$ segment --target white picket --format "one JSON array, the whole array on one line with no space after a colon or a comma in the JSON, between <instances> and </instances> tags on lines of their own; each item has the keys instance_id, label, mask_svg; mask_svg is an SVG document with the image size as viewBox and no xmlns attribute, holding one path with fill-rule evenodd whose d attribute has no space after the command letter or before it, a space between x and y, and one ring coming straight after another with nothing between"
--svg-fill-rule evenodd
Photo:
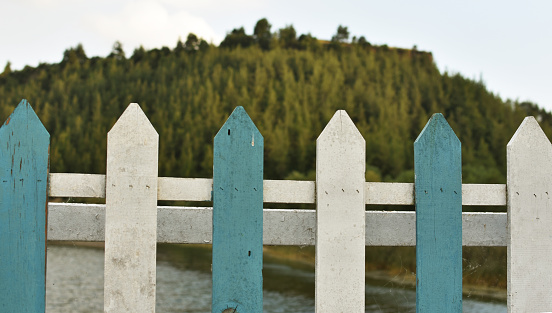
<instances>
[{"instance_id":1,"label":"white picket","mask_svg":"<svg viewBox=\"0 0 552 313\"><path fill-rule=\"evenodd\" d=\"M315 271L316 278L315 295L315 312L365 312L364 293L365 289L365 140L344 110L336 112L317 140L316 173L316 193L317 197L316 224L316 248Z\"/></svg>"},{"instance_id":2,"label":"white picket","mask_svg":"<svg viewBox=\"0 0 552 313\"><path fill-rule=\"evenodd\" d=\"M107 147L106 194L105 251L104 291L104 312L155 312L157 220L158 147L159 136L137 103L129 105L108 134Z\"/></svg>"},{"instance_id":3,"label":"white picket","mask_svg":"<svg viewBox=\"0 0 552 313\"><path fill-rule=\"evenodd\" d=\"M523 122L507 145L507 177L508 217L509 227L507 281L508 295L507 302L508 312L552 312L552 268L551 264L552 254L552 145L536 121L533 117L527 117Z\"/></svg>"}]
</instances>

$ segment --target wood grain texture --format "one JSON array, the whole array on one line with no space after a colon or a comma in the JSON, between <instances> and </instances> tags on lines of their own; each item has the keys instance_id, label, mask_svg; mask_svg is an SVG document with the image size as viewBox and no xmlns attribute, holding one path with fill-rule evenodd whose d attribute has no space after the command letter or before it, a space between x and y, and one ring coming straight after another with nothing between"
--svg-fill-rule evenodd
<instances>
[{"instance_id":1,"label":"wood grain texture","mask_svg":"<svg viewBox=\"0 0 552 313\"><path fill-rule=\"evenodd\" d=\"M105 257L104 286L104 312L155 312L157 208L158 154L158 134L138 105L134 103L129 105L108 134L107 145L106 191Z\"/></svg>"},{"instance_id":2,"label":"wood grain texture","mask_svg":"<svg viewBox=\"0 0 552 313\"><path fill-rule=\"evenodd\" d=\"M49 193L51 197L80 197L105 198L105 175L95 174L51 173L50 178ZM202 178L190 178L158 177L158 200L181 201L212 201L212 179ZM268 203L302 203L311 204L315 203L315 181L269 180L264 180L263 202ZM365 189L366 205L414 205L414 183L365 182ZM506 184L462 184L462 204L468 206L506 206Z\"/></svg>"},{"instance_id":3,"label":"wood grain texture","mask_svg":"<svg viewBox=\"0 0 552 313\"><path fill-rule=\"evenodd\" d=\"M315 181L303 181L281 180L264 180L264 203L288 203L292 204L299 203L315 203Z\"/></svg>"},{"instance_id":4,"label":"wood grain texture","mask_svg":"<svg viewBox=\"0 0 552 313\"><path fill-rule=\"evenodd\" d=\"M552 256L552 147L547 137L533 117L527 117L523 122L507 145L507 171L509 239L507 248L508 252L507 281L508 296L507 301L508 312L552 312L552 268L551 264Z\"/></svg>"},{"instance_id":5,"label":"wood grain texture","mask_svg":"<svg viewBox=\"0 0 552 313\"><path fill-rule=\"evenodd\" d=\"M0 129L0 312L21 312L26 313L45 312L45 276L47 204L47 183L49 163L49 135L44 127L27 101L23 99Z\"/></svg>"},{"instance_id":6,"label":"wood grain texture","mask_svg":"<svg viewBox=\"0 0 552 313\"><path fill-rule=\"evenodd\" d=\"M105 175L97 174L87 174L65 173L51 173L49 176L49 197L72 197L95 198L105 198Z\"/></svg>"},{"instance_id":7,"label":"wood grain texture","mask_svg":"<svg viewBox=\"0 0 552 313\"><path fill-rule=\"evenodd\" d=\"M184 178L160 177L158 185L158 200L188 201L212 201L213 182L212 179L200 178ZM263 180L263 202L268 203L314 203L315 187L315 183L312 181L272 180Z\"/></svg>"},{"instance_id":8,"label":"wood grain texture","mask_svg":"<svg viewBox=\"0 0 552 313\"><path fill-rule=\"evenodd\" d=\"M73 241L96 242L101 242L105 240L105 204L60 203L48 203L48 241Z\"/></svg>"},{"instance_id":9,"label":"wood grain texture","mask_svg":"<svg viewBox=\"0 0 552 313\"><path fill-rule=\"evenodd\" d=\"M462 312L462 195L461 160L461 146L460 142L444 118L441 114L434 114L414 143L416 216L416 277L417 281L416 296L416 312Z\"/></svg>"},{"instance_id":10,"label":"wood grain texture","mask_svg":"<svg viewBox=\"0 0 552 313\"><path fill-rule=\"evenodd\" d=\"M365 200L364 196L365 186L365 140L344 110L336 112L317 140L316 177L317 208L316 213L315 308L316 312L365 312Z\"/></svg>"},{"instance_id":11,"label":"wood grain texture","mask_svg":"<svg viewBox=\"0 0 552 313\"><path fill-rule=\"evenodd\" d=\"M65 241L104 241L105 223L105 205L65 203L49 203L48 226L48 240ZM212 208L201 207L158 206L158 214L157 239L159 243L179 243L208 244L212 243ZM286 245L309 246L315 246L316 210L276 209L264 209L263 218L263 245ZM366 211L366 246L415 246L415 227L416 219L415 212L393 211ZM507 213L464 212L462 216L463 222L463 246L507 246Z\"/></svg>"},{"instance_id":12,"label":"wood grain texture","mask_svg":"<svg viewBox=\"0 0 552 313\"><path fill-rule=\"evenodd\" d=\"M184 178L160 177L158 181L158 199L161 200L186 201L212 201L212 192L213 180L204 178Z\"/></svg>"},{"instance_id":13,"label":"wood grain texture","mask_svg":"<svg viewBox=\"0 0 552 313\"><path fill-rule=\"evenodd\" d=\"M263 311L262 283L263 209L263 137L242 107L237 107L216 135L214 141L213 188L213 246L212 275L213 279L212 296L212 313L219 313L229 308L238 313L257 313Z\"/></svg>"}]
</instances>

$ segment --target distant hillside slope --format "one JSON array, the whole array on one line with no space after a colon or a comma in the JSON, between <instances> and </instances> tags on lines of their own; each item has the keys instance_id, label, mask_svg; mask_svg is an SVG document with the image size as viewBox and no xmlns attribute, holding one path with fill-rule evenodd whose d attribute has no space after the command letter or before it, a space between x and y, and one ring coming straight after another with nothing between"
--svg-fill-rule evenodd
<instances>
[{"instance_id":1,"label":"distant hillside slope","mask_svg":"<svg viewBox=\"0 0 552 313\"><path fill-rule=\"evenodd\" d=\"M505 182L505 146L526 115L537 115L547 135L552 135L552 116L530 103L505 102L488 91L483 83L438 71L430 53L371 45L364 40L345 41L338 39L322 44L310 35L288 36L281 32L263 42L262 32L244 40L249 44L223 44L217 48L195 37L179 43L174 49L135 50L131 57L126 57L121 45L115 45L112 55L104 58L88 58L80 45L65 52L63 61L58 64L47 64L12 72L8 67L0 77L0 113L4 120L23 97L28 99L51 134L51 172L105 173L106 133L130 102L139 103L160 135L160 176L210 177L212 173L212 139L236 105L243 105L265 138L265 176L269 179L313 179L315 166L315 140L336 110L345 108L367 141L367 181L413 181L413 143L432 113L442 112L462 142L464 182L495 183Z\"/></svg>"}]
</instances>

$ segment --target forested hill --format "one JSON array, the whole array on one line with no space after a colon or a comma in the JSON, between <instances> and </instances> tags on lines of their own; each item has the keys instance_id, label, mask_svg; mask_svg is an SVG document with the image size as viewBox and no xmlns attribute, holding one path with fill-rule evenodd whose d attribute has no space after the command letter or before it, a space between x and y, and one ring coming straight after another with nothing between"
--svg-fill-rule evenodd
<instances>
[{"instance_id":1,"label":"forested hill","mask_svg":"<svg viewBox=\"0 0 552 313\"><path fill-rule=\"evenodd\" d=\"M242 28L231 31L219 47L213 46L191 34L185 42L178 41L176 47L149 50L137 49L128 57L118 42L110 55L104 58L88 58L82 46L67 49L60 64L42 64L35 68L27 67L20 71L10 71L9 62L0 78L0 111L2 120L6 119L22 98L28 99L51 135L51 172L105 173L106 134L129 103L138 102L160 135L160 176L195 177L212 177L212 147L213 137L236 106L243 105L265 138L265 178L270 179L313 179L315 167L315 140L337 109L346 109L366 140L367 181L413 181L413 143L432 113L442 112L462 142L463 182L496 183L505 182L506 144L526 115L536 115L548 136L552 135L552 116L531 103L505 102L485 89L484 84L461 76L439 72L430 54L412 49L398 49L371 45L362 37L349 40L347 29L341 27L331 41L323 42L309 35L298 36L291 25L272 34L268 23L248 36Z\"/></svg>"}]
</instances>

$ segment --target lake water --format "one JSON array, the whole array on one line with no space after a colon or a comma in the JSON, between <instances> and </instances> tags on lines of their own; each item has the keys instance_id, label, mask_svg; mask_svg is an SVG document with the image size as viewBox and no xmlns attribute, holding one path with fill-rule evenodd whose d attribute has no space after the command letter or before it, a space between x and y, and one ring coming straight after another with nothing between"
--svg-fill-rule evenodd
<instances>
[{"instance_id":1,"label":"lake water","mask_svg":"<svg viewBox=\"0 0 552 313\"><path fill-rule=\"evenodd\" d=\"M46 313L79 313L103 311L103 250L98 248L49 245L47 259L47 280ZM200 247L188 246L160 245L158 249L157 264L157 279L156 312L210 312L211 296L211 276L210 267L211 251ZM287 265L265 258L263 271L264 293L264 313L314 313L314 272L312 268ZM366 285L366 312L415 312L416 295L413 289L389 286L385 285ZM506 304L479 301L464 297L463 312L488 313L506 312Z\"/></svg>"}]
</instances>

